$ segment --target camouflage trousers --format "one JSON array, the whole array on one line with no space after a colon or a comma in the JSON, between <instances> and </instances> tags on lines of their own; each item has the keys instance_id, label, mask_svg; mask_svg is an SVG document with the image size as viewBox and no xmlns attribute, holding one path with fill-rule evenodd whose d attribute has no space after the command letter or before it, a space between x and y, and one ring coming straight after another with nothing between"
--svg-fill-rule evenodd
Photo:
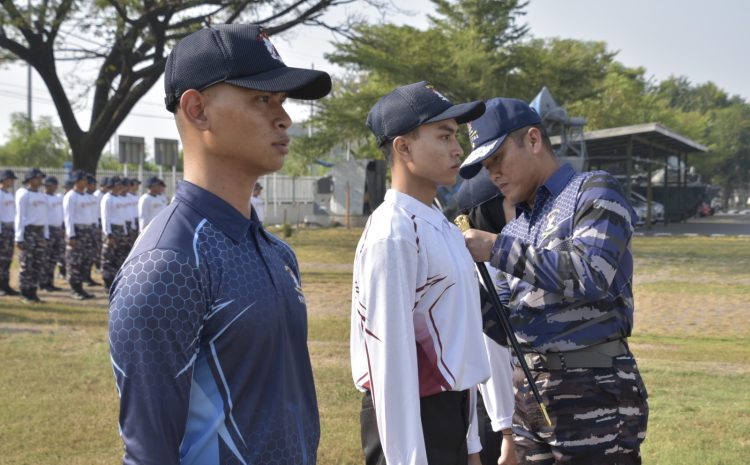
<instances>
[{"instance_id":1,"label":"camouflage trousers","mask_svg":"<svg viewBox=\"0 0 750 465\"><path fill-rule=\"evenodd\" d=\"M90 270L92 264L98 271L101 266L100 260L102 248L102 233L101 222L99 221L93 228L92 232L93 242L93 246L91 250L87 259L89 263L87 270Z\"/></svg>"},{"instance_id":2,"label":"camouflage trousers","mask_svg":"<svg viewBox=\"0 0 750 465\"><path fill-rule=\"evenodd\" d=\"M13 223L2 223L0 231L0 282L7 282L9 279L9 271L14 252L14 234L15 232Z\"/></svg>"},{"instance_id":3,"label":"camouflage trousers","mask_svg":"<svg viewBox=\"0 0 750 465\"><path fill-rule=\"evenodd\" d=\"M44 236L44 226L26 226L24 230L23 243L19 255L20 272L19 275L20 287L23 289L35 288L39 286L42 273L46 266L47 240Z\"/></svg>"},{"instance_id":4,"label":"camouflage trousers","mask_svg":"<svg viewBox=\"0 0 750 465\"><path fill-rule=\"evenodd\" d=\"M137 223L130 222L126 222L126 227L128 239L127 240L128 245L128 249L132 248L139 234L138 227Z\"/></svg>"},{"instance_id":5,"label":"camouflage trousers","mask_svg":"<svg viewBox=\"0 0 750 465\"><path fill-rule=\"evenodd\" d=\"M544 371L531 370L553 425L549 428L545 422L521 368L516 366L513 376L515 399L515 411L513 419L514 442L519 464L549 465L556 464L575 464L618 465L641 464L640 445L645 439L648 415L647 393L632 353L613 358L613 368L584 368Z\"/></svg>"},{"instance_id":6,"label":"camouflage trousers","mask_svg":"<svg viewBox=\"0 0 750 465\"><path fill-rule=\"evenodd\" d=\"M64 263L65 257L65 240L63 227L55 227L49 226L49 238L47 242L47 259L44 268L40 274L40 285L44 286L53 284L54 280L54 274L55 266L59 263Z\"/></svg>"},{"instance_id":7,"label":"camouflage trousers","mask_svg":"<svg viewBox=\"0 0 750 465\"><path fill-rule=\"evenodd\" d=\"M82 283L85 278L88 277L88 271L90 268L90 260L91 250L94 246L94 237L95 231L93 226L83 225L75 225L75 236L73 245L67 244L65 251L65 255L67 278L70 284L74 285Z\"/></svg>"},{"instance_id":8,"label":"camouflage trousers","mask_svg":"<svg viewBox=\"0 0 750 465\"><path fill-rule=\"evenodd\" d=\"M106 283L111 283L128 254L130 249L129 244L129 238L124 227L112 225L112 232L113 239L110 242L103 234L102 239L101 267L102 277Z\"/></svg>"}]
</instances>

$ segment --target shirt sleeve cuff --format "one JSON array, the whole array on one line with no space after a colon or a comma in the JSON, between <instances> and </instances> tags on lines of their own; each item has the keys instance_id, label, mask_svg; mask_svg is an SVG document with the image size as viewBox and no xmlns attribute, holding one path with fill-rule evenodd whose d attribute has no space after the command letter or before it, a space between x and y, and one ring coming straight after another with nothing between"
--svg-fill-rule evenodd
<instances>
[{"instance_id":1,"label":"shirt sleeve cuff","mask_svg":"<svg viewBox=\"0 0 750 465\"><path fill-rule=\"evenodd\" d=\"M498 432L502 430L511 428L512 424L512 416L508 417L501 418L497 421L493 420L491 422L491 427L494 432Z\"/></svg>"},{"instance_id":2,"label":"shirt sleeve cuff","mask_svg":"<svg viewBox=\"0 0 750 465\"><path fill-rule=\"evenodd\" d=\"M479 453L482 449L481 442L478 435L471 435L467 439L467 450L468 454L472 454Z\"/></svg>"},{"instance_id":3,"label":"shirt sleeve cuff","mask_svg":"<svg viewBox=\"0 0 750 465\"><path fill-rule=\"evenodd\" d=\"M497 238L492 248L490 259L490 264L497 269L509 273L513 271L506 269L511 250L515 242L514 238L502 234L498 234Z\"/></svg>"}]
</instances>

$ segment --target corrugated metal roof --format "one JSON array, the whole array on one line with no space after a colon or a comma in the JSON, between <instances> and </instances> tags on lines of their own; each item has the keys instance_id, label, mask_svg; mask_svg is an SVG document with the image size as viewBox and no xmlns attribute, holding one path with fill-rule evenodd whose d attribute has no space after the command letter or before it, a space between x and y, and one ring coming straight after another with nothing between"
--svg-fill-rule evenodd
<instances>
[{"instance_id":1,"label":"corrugated metal roof","mask_svg":"<svg viewBox=\"0 0 750 465\"><path fill-rule=\"evenodd\" d=\"M587 154L590 159L619 158L626 156L627 152L628 141L632 139L633 143L633 156L647 156L652 153L656 156L664 156L676 154L699 153L704 153L708 151L707 147L665 127L659 123L645 123L636 125L598 130L584 133ZM560 141L559 135L550 138L553 146L559 145Z\"/></svg>"}]
</instances>

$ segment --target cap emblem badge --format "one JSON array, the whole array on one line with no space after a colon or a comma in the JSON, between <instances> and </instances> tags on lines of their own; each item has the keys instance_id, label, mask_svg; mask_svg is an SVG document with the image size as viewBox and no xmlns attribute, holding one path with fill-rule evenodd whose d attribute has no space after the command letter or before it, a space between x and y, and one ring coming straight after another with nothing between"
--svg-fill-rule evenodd
<instances>
[{"instance_id":1,"label":"cap emblem badge","mask_svg":"<svg viewBox=\"0 0 750 465\"><path fill-rule=\"evenodd\" d=\"M262 31L258 36L258 40L262 41L272 58L282 63L283 61L279 54L277 50L268 37L265 31Z\"/></svg>"},{"instance_id":2,"label":"cap emblem badge","mask_svg":"<svg viewBox=\"0 0 750 465\"><path fill-rule=\"evenodd\" d=\"M450 101L433 86L431 84L427 84L425 87L431 91L441 99L447 103L451 103Z\"/></svg>"}]
</instances>

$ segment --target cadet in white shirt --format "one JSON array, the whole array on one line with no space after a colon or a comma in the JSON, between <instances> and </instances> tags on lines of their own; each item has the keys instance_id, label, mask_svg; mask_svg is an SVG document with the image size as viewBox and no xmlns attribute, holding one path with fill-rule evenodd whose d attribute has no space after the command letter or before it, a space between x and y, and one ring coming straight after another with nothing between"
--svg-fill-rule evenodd
<instances>
[{"instance_id":1,"label":"cadet in white shirt","mask_svg":"<svg viewBox=\"0 0 750 465\"><path fill-rule=\"evenodd\" d=\"M126 198L122 195L127 188L120 177L112 176L109 181L110 191L103 196L101 206L102 230L102 245L101 270L105 288L109 290L116 273L127 255L129 249L126 225L126 220L128 216Z\"/></svg>"},{"instance_id":2,"label":"cadet in white shirt","mask_svg":"<svg viewBox=\"0 0 750 465\"><path fill-rule=\"evenodd\" d=\"M102 236L101 232L102 228L101 217L101 206L103 197L109 190L109 177L104 177L101 182L99 189L95 191L93 195L97 200L97 218L95 230L93 235L94 245L94 250L91 259L97 270L100 270L101 266Z\"/></svg>"},{"instance_id":3,"label":"cadet in white shirt","mask_svg":"<svg viewBox=\"0 0 750 465\"><path fill-rule=\"evenodd\" d=\"M456 138L459 125L478 117L485 111L483 101L454 105L425 81L398 88L379 100L369 113L367 123L392 168L392 187L386 194L384 202L372 213L358 245L355 256L351 322L351 355L353 379L357 388L365 393L360 417L362 444L367 464L409 465L478 464L480 445L476 432L475 397L476 385L488 379L490 370L483 340L478 281L472 259L456 226L446 220L441 211L432 205L438 186L455 184L463 152Z\"/></svg>"},{"instance_id":4,"label":"cadet in white shirt","mask_svg":"<svg viewBox=\"0 0 750 465\"><path fill-rule=\"evenodd\" d=\"M138 216L138 208L139 196L138 196L140 181L134 177L130 179L127 179L126 188L123 195L126 208L127 247L128 251L125 255L127 254L132 247L139 233Z\"/></svg>"},{"instance_id":5,"label":"cadet in white shirt","mask_svg":"<svg viewBox=\"0 0 750 465\"><path fill-rule=\"evenodd\" d=\"M16 296L20 293L11 287L9 281L10 276L9 272L14 253L15 209L15 198L13 192L14 183L17 178L15 174L12 170L4 170L0 175L0 182L2 186L0 190L0 296Z\"/></svg>"},{"instance_id":6,"label":"cadet in white shirt","mask_svg":"<svg viewBox=\"0 0 750 465\"><path fill-rule=\"evenodd\" d=\"M265 211L264 201L261 195L263 188L261 184L256 182L252 193L251 200L252 209L254 209L261 223L264 221Z\"/></svg>"},{"instance_id":7,"label":"cadet in white shirt","mask_svg":"<svg viewBox=\"0 0 750 465\"><path fill-rule=\"evenodd\" d=\"M86 263L84 264L85 274L83 282L90 286L101 286L101 283L94 281L91 275L92 265L99 269L99 259L101 251L101 236L98 232L101 224L100 219L100 197L96 194L101 194L97 187L97 179L91 174L87 173L87 184L86 189L89 217L89 221L92 227L90 233L91 238L90 243L91 244L87 251L85 258Z\"/></svg>"},{"instance_id":8,"label":"cadet in white shirt","mask_svg":"<svg viewBox=\"0 0 750 465\"><path fill-rule=\"evenodd\" d=\"M41 272L45 268L46 254L46 242L48 238L47 205L46 195L39 191L45 173L37 168L33 168L26 173L24 177L25 188L18 191L16 197L15 236L16 244L20 252L19 257L20 270L19 277L21 298L24 303L42 303L37 294Z\"/></svg>"},{"instance_id":9,"label":"cadet in white shirt","mask_svg":"<svg viewBox=\"0 0 750 465\"><path fill-rule=\"evenodd\" d=\"M98 205L98 200L86 193L87 175L82 171L78 170L71 173L70 180L74 183L73 188L66 193L63 203L66 243L66 263L67 277L71 290L71 294L74 299L82 300L94 297L83 289L83 283L90 268L89 261L90 251L94 244L93 239L96 230L92 220L95 216L91 210Z\"/></svg>"},{"instance_id":10,"label":"cadet in white shirt","mask_svg":"<svg viewBox=\"0 0 750 465\"><path fill-rule=\"evenodd\" d=\"M47 258L44 269L41 271L39 288L48 292L59 291L62 289L54 285L54 272L56 265L64 260L65 246L65 241L63 227L63 197L57 191L59 184L57 178L53 176L47 176L44 180L44 187L47 203L47 212L49 237L47 243Z\"/></svg>"},{"instance_id":11,"label":"cadet in white shirt","mask_svg":"<svg viewBox=\"0 0 750 465\"><path fill-rule=\"evenodd\" d=\"M150 190L141 196L138 203L138 223L141 232L153 219L157 214L167 206L166 197L162 195L164 188L164 182L154 175L146 181L146 187Z\"/></svg>"}]
</instances>

